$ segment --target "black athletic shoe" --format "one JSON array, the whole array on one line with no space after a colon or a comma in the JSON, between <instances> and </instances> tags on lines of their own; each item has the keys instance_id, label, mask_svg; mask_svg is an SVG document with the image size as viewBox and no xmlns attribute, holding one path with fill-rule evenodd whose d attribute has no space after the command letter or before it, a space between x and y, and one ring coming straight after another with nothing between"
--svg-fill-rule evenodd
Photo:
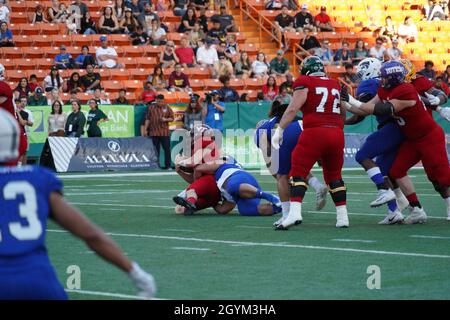
<instances>
[{"instance_id":1,"label":"black athletic shoe","mask_svg":"<svg viewBox=\"0 0 450 320\"><path fill-rule=\"evenodd\" d=\"M173 201L177 204L186 208L184 215L193 215L196 210L196 205L189 202L185 199L181 197L177 196L175 196L174 198L173 196Z\"/></svg>"}]
</instances>

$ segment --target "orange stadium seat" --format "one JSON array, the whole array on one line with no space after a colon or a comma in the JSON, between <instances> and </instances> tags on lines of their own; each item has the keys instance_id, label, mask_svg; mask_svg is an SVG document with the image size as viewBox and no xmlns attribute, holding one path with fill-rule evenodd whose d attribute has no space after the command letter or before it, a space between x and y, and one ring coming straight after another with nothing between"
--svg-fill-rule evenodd
<instances>
[{"instance_id":1,"label":"orange stadium seat","mask_svg":"<svg viewBox=\"0 0 450 320\"><path fill-rule=\"evenodd\" d=\"M72 37L68 35L51 35L50 38L52 42L52 46L54 46L58 47L62 45L69 46L73 45L72 44ZM74 44L78 46L78 44L76 43Z\"/></svg>"},{"instance_id":2,"label":"orange stadium seat","mask_svg":"<svg viewBox=\"0 0 450 320\"><path fill-rule=\"evenodd\" d=\"M10 13L10 20L13 21L15 22L13 23L27 23L31 21L30 19L29 21L28 15L25 13L18 10L20 9L18 9L11 12Z\"/></svg>"},{"instance_id":3,"label":"orange stadium seat","mask_svg":"<svg viewBox=\"0 0 450 320\"><path fill-rule=\"evenodd\" d=\"M137 67L146 69L153 68L154 68L155 65L156 67L157 61L155 57L140 57L136 58Z\"/></svg>"},{"instance_id":4,"label":"orange stadium seat","mask_svg":"<svg viewBox=\"0 0 450 320\"><path fill-rule=\"evenodd\" d=\"M260 89L264 83L262 79L250 78L246 78L248 79L244 79L245 87L247 89L251 89L255 90L256 89Z\"/></svg>"},{"instance_id":5,"label":"orange stadium seat","mask_svg":"<svg viewBox=\"0 0 450 320\"><path fill-rule=\"evenodd\" d=\"M126 67L124 68L136 68L138 65L136 58L130 57L121 57L123 58L118 58L118 63L122 64Z\"/></svg>"},{"instance_id":6,"label":"orange stadium seat","mask_svg":"<svg viewBox=\"0 0 450 320\"><path fill-rule=\"evenodd\" d=\"M115 46L126 46L131 44L131 42L129 36L124 34L112 34L107 36L111 44Z\"/></svg>"},{"instance_id":7,"label":"orange stadium seat","mask_svg":"<svg viewBox=\"0 0 450 320\"><path fill-rule=\"evenodd\" d=\"M176 93L177 97L178 103L189 103L190 99L190 94L187 92L178 92Z\"/></svg>"},{"instance_id":8,"label":"orange stadium seat","mask_svg":"<svg viewBox=\"0 0 450 320\"><path fill-rule=\"evenodd\" d=\"M138 80L143 81L147 80L148 77L150 73L148 69L140 68L136 68L134 69L130 69L129 72L130 76L129 77L130 80Z\"/></svg>"},{"instance_id":9,"label":"orange stadium seat","mask_svg":"<svg viewBox=\"0 0 450 320\"><path fill-rule=\"evenodd\" d=\"M244 89L245 86L245 82L241 79L235 78L230 80L230 87L236 90L240 90Z\"/></svg>"},{"instance_id":10,"label":"orange stadium seat","mask_svg":"<svg viewBox=\"0 0 450 320\"><path fill-rule=\"evenodd\" d=\"M5 69L10 70L14 70L18 69L17 67L19 59L3 59L1 62L5 68ZM20 69L22 70L23 69L19 67L19 69Z\"/></svg>"},{"instance_id":11,"label":"orange stadium seat","mask_svg":"<svg viewBox=\"0 0 450 320\"><path fill-rule=\"evenodd\" d=\"M119 56L134 57L142 57L144 54L143 46L138 46L126 45L128 46L123 46L116 48L115 48Z\"/></svg>"},{"instance_id":12,"label":"orange stadium seat","mask_svg":"<svg viewBox=\"0 0 450 320\"><path fill-rule=\"evenodd\" d=\"M143 89L143 82L138 80L125 80L123 81L123 85L127 90L128 91L135 92Z\"/></svg>"},{"instance_id":13,"label":"orange stadium seat","mask_svg":"<svg viewBox=\"0 0 450 320\"><path fill-rule=\"evenodd\" d=\"M17 82L19 80L24 77L27 77L27 75L24 71L20 70L8 70L6 73L6 77L8 80L9 81Z\"/></svg>"},{"instance_id":14,"label":"orange stadium seat","mask_svg":"<svg viewBox=\"0 0 450 320\"><path fill-rule=\"evenodd\" d=\"M94 99L94 95L93 94L85 93L77 93L77 99L79 100L84 104L86 104L88 100L92 99L93 97Z\"/></svg>"},{"instance_id":15,"label":"orange stadium seat","mask_svg":"<svg viewBox=\"0 0 450 320\"><path fill-rule=\"evenodd\" d=\"M18 70L32 70L36 69L36 62L34 59L30 59L26 58L28 59L14 59L15 62ZM5 65L3 62L2 63Z\"/></svg>"},{"instance_id":16,"label":"orange stadium seat","mask_svg":"<svg viewBox=\"0 0 450 320\"><path fill-rule=\"evenodd\" d=\"M117 92L121 89L125 87L122 81L115 81L117 80L111 81L104 81L102 80L100 84L101 84L102 88L104 88L105 91L110 92Z\"/></svg>"},{"instance_id":17,"label":"orange stadium seat","mask_svg":"<svg viewBox=\"0 0 450 320\"><path fill-rule=\"evenodd\" d=\"M53 60L48 58L38 58L33 60L36 66L36 69L41 69L45 70L50 69L53 64Z\"/></svg>"},{"instance_id":18,"label":"orange stadium seat","mask_svg":"<svg viewBox=\"0 0 450 320\"><path fill-rule=\"evenodd\" d=\"M71 35L69 36L71 40L72 44L74 44L81 47L85 45L87 46L91 46L94 40L91 34L90 36L87 35L81 35L77 34L75 35Z\"/></svg>"},{"instance_id":19,"label":"orange stadium seat","mask_svg":"<svg viewBox=\"0 0 450 320\"><path fill-rule=\"evenodd\" d=\"M168 92L163 93L164 97L164 101L167 103L178 103L179 101L179 100L178 96L176 92L172 92L168 91Z\"/></svg>"},{"instance_id":20,"label":"orange stadium seat","mask_svg":"<svg viewBox=\"0 0 450 320\"><path fill-rule=\"evenodd\" d=\"M205 85L205 90L211 90L218 89L222 87L222 83L217 79L204 79L203 81Z\"/></svg>"},{"instance_id":21,"label":"orange stadium seat","mask_svg":"<svg viewBox=\"0 0 450 320\"><path fill-rule=\"evenodd\" d=\"M33 45L32 42L32 38L26 35L15 35L13 39L16 47L27 47Z\"/></svg>"},{"instance_id":22,"label":"orange stadium seat","mask_svg":"<svg viewBox=\"0 0 450 320\"><path fill-rule=\"evenodd\" d=\"M127 69L110 69L109 72L109 76L108 78L112 80L126 80L130 79L130 71ZM103 78L104 78L103 74L102 77Z\"/></svg>"},{"instance_id":23,"label":"orange stadium seat","mask_svg":"<svg viewBox=\"0 0 450 320\"><path fill-rule=\"evenodd\" d=\"M4 48L0 48L0 52L2 53L2 57L11 59L22 58L23 56L23 52L21 51L25 48L11 47L2 47Z\"/></svg>"},{"instance_id":24,"label":"orange stadium seat","mask_svg":"<svg viewBox=\"0 0 450 320\"><path fill-rule=\"evenodd\" d=\"M201 67L197 67L193 68L188 68L183 71L192 78L199 79L208 79L211 77L209 69Z\"/></svg>"},{"instance_id":25,"label":"orange stadium seat","mask_svg":"<svg viewBox=\"0 0 450 320\"><path fill-rule=\"evenodd\" d=\"M205 89L205 85L203 80L199 79L190 79L189 82L190 82L190 86L193 90L194 92Z\"/></svg>"},{"instance_id":26,"label":"orange stadium seat","mask_svg":"<svg viewBox=\"0 0 450 320\"><path fill-rule=\"evenodd\" d=\"M32 35L27 37L32 40L32 45L36 47L48 47L52 46L52 37L47 35Z\"/></svg>"}]
</instances>

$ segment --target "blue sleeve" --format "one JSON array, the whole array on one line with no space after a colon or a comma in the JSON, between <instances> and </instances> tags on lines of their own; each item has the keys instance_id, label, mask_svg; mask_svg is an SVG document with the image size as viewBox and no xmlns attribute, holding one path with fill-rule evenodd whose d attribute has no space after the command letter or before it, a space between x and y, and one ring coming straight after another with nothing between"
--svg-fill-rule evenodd
<instances>
[{"instance_id":1,"label":"blue sleeve","mask_svg":"<svg viewBox=\"0 0 450 320\"><path fill-rule=\"evenodd\" d=\"M226 111L225 103L219 101L218 104L224 108L224 111L222 113Z\"/></svg>"},{"instance_id":2,"label":"blue sleeve","mask_svg":"<svg viewBox=\"0 0 450 320\"><path fill-rule=\"evenodd\" d=\"M45 189L46 193L49 195L53 192L63 193L63 185L61 180L52 172L44 168L40 167L39 167L38 171L39 170L41 177L40 182L41 180L42 185Z\"/></svg>"},{"instance_id":3,"label":"blue sleeve","mask_svg":"<svg viewBox=\"0 0 450 320\"><path fill-rule=\"evenodd\" d=\"M11 30L8 29L6 32L6 37L12 40L13 39L13 35Z\"/></svg>"},{"instance_id":4,"label":"blue sleeve","mask_svg":"<svg viewBox=\"0 0 450 320\"><path fill-rule=\"evenodd\" d=\"M61 62L62 60L62 59L61 55L57 55L56 57L55 55L55 62Z\"/></svg>"}]
</instances>

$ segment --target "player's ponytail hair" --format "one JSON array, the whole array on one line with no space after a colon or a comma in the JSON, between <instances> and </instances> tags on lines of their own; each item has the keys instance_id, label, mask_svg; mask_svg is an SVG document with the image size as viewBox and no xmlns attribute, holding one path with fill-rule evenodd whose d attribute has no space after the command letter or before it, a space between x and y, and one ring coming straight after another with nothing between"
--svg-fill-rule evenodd
<instances>
[{"instance_id":1,"label":"player's ponytail hair","mask_svg":"<svg viewBox=\"0 0 450 320\"><path fill-rule=\"evenodd\" d=\"M274 100L276 101L273 101L271 108L269 112L269 117L276 117L281 118L286 110L288 106L288 104L280 104L282 103L278 100Z\"/></svg>"}]
</instances>

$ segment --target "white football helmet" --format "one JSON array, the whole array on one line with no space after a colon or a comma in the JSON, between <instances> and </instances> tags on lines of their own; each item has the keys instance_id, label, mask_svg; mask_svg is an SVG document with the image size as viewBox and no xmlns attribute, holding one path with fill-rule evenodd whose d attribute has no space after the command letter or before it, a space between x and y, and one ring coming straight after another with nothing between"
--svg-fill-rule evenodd
<instances>
[{"instance_id":1,"label":"white football helmet","mask_svg":"<svg viewBox=\"0 0 450 320\"><path fill-rule=\"evenodd\" d=\"M0 108L0 163L5 163L17 159L19 155L19 146L20 130L17 121L10 113L5 110Z\"/></svg>"},{"instance_id":2,"label":"white football helmet","mask_svg":"<svg viewBox=\"0 0 450 320\"><path fill-rule=\"evenodd\" d=\"M363 80L366 80L380 77L381 61L375 58L365 58L358 64L357 69L357 76Z\"/></svg>"},{"instance_id":3,"label":"white football helmet","mask_svg":"<svg viewBox=\"0 0 450 320\"><path fill-rule=\"evenodd\" d=\"M0 80L4 80L5 78L5 68L1 63L0 65Z\"/></svg>"}]
</instances>

